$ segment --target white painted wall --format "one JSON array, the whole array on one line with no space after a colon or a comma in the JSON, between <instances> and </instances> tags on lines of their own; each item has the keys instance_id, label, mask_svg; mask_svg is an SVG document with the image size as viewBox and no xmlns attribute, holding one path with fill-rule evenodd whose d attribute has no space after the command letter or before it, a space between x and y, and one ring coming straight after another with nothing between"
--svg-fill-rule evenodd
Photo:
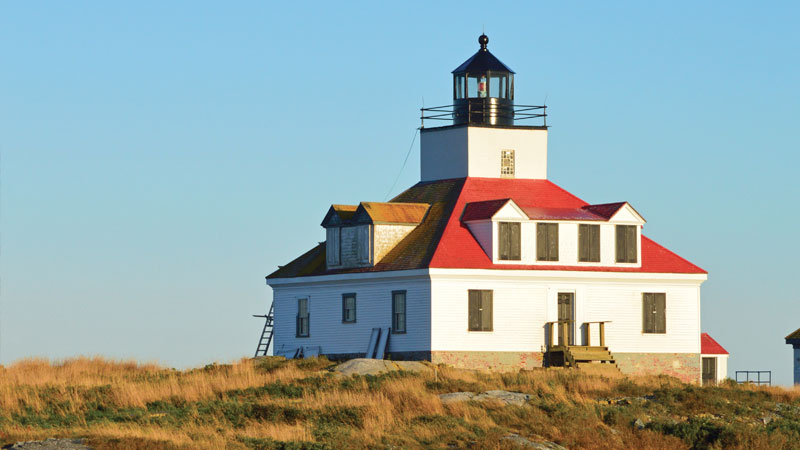
<instances>
[{"instance_id":1,"label":"white painted wall","mask_svg":"<svg viewBox=\"0 0 800 450\"><path fill-rule=\"evenodd\" d=\"M426 128L421 131L420 146L421 181L425 181L466 177L468 173L468 138L466 126L456 128Z\"/></svg>"},{"instance_id":2,"label":"white painted wall","mask_svg":"<svg viewBox=\"0 0 800 450\"><path fill-rule=\"evenodd\" d=\"M496 232L493 231L494 225L492 221L488 220L480 221L469 222L467 225L474 238L478 241L485 253L490 256L494 254L494 248L497 246L493 243L496 241Z\"/></svg>"},{"instance_id":3,"label":"white painted wall","mask_svg":"<svg viewBox=\"0 0 800 450\"><path fill-rule=\"evenodd\" d=\"M800 385L800 348L795 347L794 350L794 384Z\"/></svg>"},{"instance_id":4,"label":"white painted wall","mask_svg":"<svg viewBox=\"0 0 800 450\"><path fill-rule=\"evenodd\" d=\"M500 178L501 150L515 150L515 178L526 179L547 179L547 129L542 129L469 126L456 127L424 128L421 134L421 180L426 181L452 178L473 177Z\"/></svg>"},{"instance_id":5,"label":"white painted wall","mask_svg":"<svg viewBox=\"0 0 800 450\"><path fill-rule=\"evenodd\" d=\"M641 226L637 226L638 254L636 263L616 263L616 236L615 223L582 222L568 221L550 221L546 223L559 223L559 261L540 261L536 259L537 222L511 217L507 218L496 216L490 221L474 221L466 223L473 236L479 243L486 254L492 259L494 264L523 265L577 266L598 267L641 267ZM499 259L498 241L499 231L498 222L521 222L521 259L517 261L504 261ZM579 227L581 223L600 225L600 262L582 262L578 260Z\"/></svg>"},{"instance_id":6,"label":"white painted wall","mask_svg":"<svg viewBox=\"0 0 800 450\"><path fill-rule=\"evenodd\" d=\"M422 351L430 349L430 282L427 276L380 278L373 277L352 279L340 276L315 277L318 281L309 282L303 279L296 279L288 284L270 281L273 290L275 323L274 333L274 349L279 350L284 346L288 348L297 348L301 346L320 346L322 353L362 353L366 351L372 328L376 327L385 328L391 327L391 294L393 290L407 290L407 334L391 334L388 351ZM310 317L310 336L306 338L296 338L297 302L298 298L308 298ZM342 297L343 293L356 293L356 323L342 323ZM323 281L329 279L339 281Z\"/></svg>"},{"instance_id":7,"label":"white painted wall","mask_svg":"<svg viewBox=\"0 0 800 450\"><path fill-rule=\"evenodd\" d=\"M268 280L274 291L275 313L275 347L320 346L323 353L361 353L365 351L372 327L391 327L391 291L407 290L407 335L391 335L389 351L503 351L540 352L546 343L546 322L557 320L557 295L561 292L575 293L576 344L584 344L586 337L582 323L606 320L606 344L613 353L700 353L700 284L706 279L704 275L616 273L550 271L444 269L333 275L290 279ZM494 291L493 332L468 332L468 289L490 289ZM666 334L643 334L642 329L642 295L646 292L666 292ZM309 298L310 338L298 338L294 335L298 298ZM357 293L357 323L344 325L341 320L341 294ZM597 326L592 324L592 345L600 343Z\"/></svg>"},{"instance_id":8,"label":"white painted wall","mask_svg":"<svg viewBox=\"0 0 800 450\"><path fill-rule=\"evenodd\" d=\"M729 355L719 354L701 354L701 358L716 358L716 369L717 371L715 380L717 384L728 378L728 363Z\"/></svg>"},{"instance_id":9,"label":"white painted wall","mask_svg":"<svg viewBox=\"0 0 800 450\"><path fill-rule=\"evenodd\" d=\"M647 353L700 353L700 322L699 281L657 280L625 280L615 276L604 279L603 274L592 273L566 280L558 280L555 273L549 279L542 276L528 277L518 273L506 277L506 271L461 271L465 275L450 275L438 269L436 275L432 275L432 298L431 309L433 328L431 336L432 351L540 351L545 344L545 322L557 320L557 293L570 292L575 294L576 343L585 344L584 330L580 325L588 321L608 320L613 322L606 325L606 345L614 352ZM468 300L468 289L490 289L494 291L494 332L471 332L467 330ZM667 299L667 334L642 334L642 296L643 292L665 292ZM598 325L594 324L591 331L593 345L599 343Z\"/></svg>"}]
</instances>

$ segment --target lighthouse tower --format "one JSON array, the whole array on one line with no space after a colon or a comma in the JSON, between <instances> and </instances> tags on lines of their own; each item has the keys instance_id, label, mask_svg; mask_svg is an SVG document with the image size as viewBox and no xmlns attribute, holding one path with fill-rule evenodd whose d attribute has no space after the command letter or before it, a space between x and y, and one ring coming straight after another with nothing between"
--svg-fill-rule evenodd
<instances>
[{"instance_id":1,"label":"lighthouse tower","mask_svg":"<svg viewBox=\"0 0 800 450\"><path fill-rule=\"evenodd\" d=\"M545 106L514 105L514 72L488 50L489 38L483 33L478 40L480 47L478 51L453 71L453 105L422 109L421 156L421 181L429 181L468 177L493 178L547 179L547 132ZM453 121L445 126L424 127L433 120ZM530 124L531 120L539 120L541 124Z\"/></svg>"}]
</instances>

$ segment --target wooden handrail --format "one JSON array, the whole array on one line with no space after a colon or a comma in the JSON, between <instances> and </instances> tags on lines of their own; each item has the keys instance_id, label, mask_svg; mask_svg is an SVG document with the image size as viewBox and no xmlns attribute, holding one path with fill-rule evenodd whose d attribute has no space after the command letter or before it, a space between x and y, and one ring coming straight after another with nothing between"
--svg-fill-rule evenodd
<instances>
[{"instance_id":1,"label":"wooden handrail","mask_svg":"<svg viewBox=\"0 0 800 450\"><path fill-rule=\"evenodd\" d=\"M605 347L605 324L613 321L589 321L585 322L586 327L586 345L591 347L591 331L590 324L595 323L599 324L600 347Z\"/></svg>"}]
</instances>

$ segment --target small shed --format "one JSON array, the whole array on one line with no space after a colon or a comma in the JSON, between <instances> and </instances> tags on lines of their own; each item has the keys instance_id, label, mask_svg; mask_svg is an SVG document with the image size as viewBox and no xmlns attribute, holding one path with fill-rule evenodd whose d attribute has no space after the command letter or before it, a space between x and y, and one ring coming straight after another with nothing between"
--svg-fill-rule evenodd
<instances>
[{"instance_id":1,"label":"small shed","mask_svg":"<svg viewBox=\"0 0 800 450\"><path fill-rule=\"evenodd\" d=\"M726 378L729 353L715 340L707 333L701 333L701 340L702 376L702 381L703 385L710 384L717 384Z\"/></svg>"},{"instance_id":2,"label":"small shed","mask_svg":"<svg viewBox=\"0 0 800 450\"><path fill-rule=\"evenodd\" d=\"M800 328L789 335L785 339L786 343L793 346L794 374L794 385L800 385Z\"/></svg>"}]
</instances>

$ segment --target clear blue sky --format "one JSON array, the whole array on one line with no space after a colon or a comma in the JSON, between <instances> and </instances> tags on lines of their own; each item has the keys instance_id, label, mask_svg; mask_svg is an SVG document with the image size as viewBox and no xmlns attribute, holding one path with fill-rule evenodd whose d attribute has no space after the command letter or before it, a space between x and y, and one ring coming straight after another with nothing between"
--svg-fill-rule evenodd
<instances>
[{"instance_id":1,"label":"clear blue sky","mask_svg":"<svg viewBox=\"0 0 800 450\"><path fill-rule=\"evenodd\" d=\"M711 272L702 292L703 327L731 351L730 369L773 370L776 381L787 385L791 379L791 350L781 338L800 326L798 200L798 119L800 111L800 6L795 2L756 5L749 2L644 4L640 2L535 3L437 2L291 3L257 2L53 2L0 3L0 142L2 273L0 316L0 363L35 355L57 358L86 354L154 360L180 368L252 355L262 323L249 315L264 312L272 298L263 276L325 238L319 224L329 204L383 199L398 173L416 127L419 106L450 103L451 70L475 52L482 26L491 39L490 50L516 71L517 102L550 105L550 179L589 202L629 201L648 219L644 233ZM416 145L394 194L418 181L418 149Z\"/></svg>"}]
</instances>

